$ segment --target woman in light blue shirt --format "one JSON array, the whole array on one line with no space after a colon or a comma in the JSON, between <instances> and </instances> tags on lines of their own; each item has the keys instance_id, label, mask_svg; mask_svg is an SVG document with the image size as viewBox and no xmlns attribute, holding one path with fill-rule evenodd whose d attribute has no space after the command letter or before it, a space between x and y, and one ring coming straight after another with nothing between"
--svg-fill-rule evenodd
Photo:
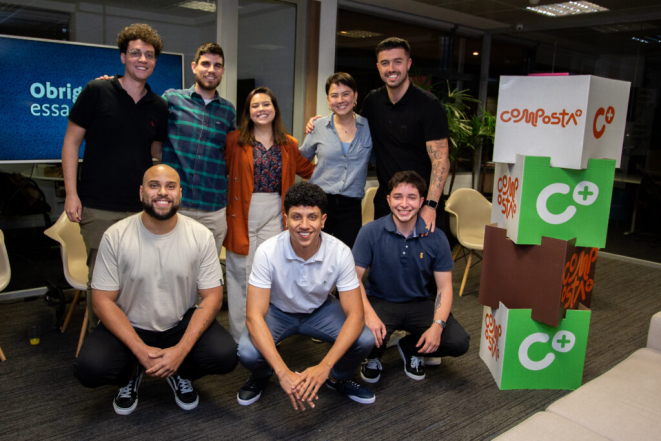
<instances>
[{"instance_id":1,"label":"woman in light blue shirt","mask_svg":"<svg viewBox=\"0 0 661 441\"><path fill-rule=\"evenodd\" d=\"M324 191L328 199L327 219L324 226L324 231L340 239L351 248L362 225L361 202L364 196L368 162L372 148L372 142L367 120L354 112L358 94L355 80L347 73L339 72L330 76L326 83L326 92L331 114L314 121L314 131L307 135L300 149L302 156L310 160L316 155L319 161L309 182L319 185Z\"/></svg>"}]
</instances>

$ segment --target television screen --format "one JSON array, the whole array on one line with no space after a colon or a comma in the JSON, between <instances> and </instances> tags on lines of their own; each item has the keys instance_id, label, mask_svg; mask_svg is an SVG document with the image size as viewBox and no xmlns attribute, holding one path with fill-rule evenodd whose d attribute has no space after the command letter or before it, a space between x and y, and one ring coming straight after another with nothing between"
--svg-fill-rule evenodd
<instances>
[{"instance_id":1,"label":"television screen","mask_svg":"<svg viewBox=\"0 0 661 441\"><path fill-rule=\"evenodd\" d=\"M13 37L0 35L0 94L3 98L0 108L0 162L60 162L62 143L67 126L69 111L81 91L88 82L104 74L113 75L124 74L124 69L117 47L91 45L75 43ZM183 54L160 53L154 71L148 82L152 90L160 96L168 88L183 88ZM83 158L84 145L79 152Z\"/></svg>"}]
</instances>

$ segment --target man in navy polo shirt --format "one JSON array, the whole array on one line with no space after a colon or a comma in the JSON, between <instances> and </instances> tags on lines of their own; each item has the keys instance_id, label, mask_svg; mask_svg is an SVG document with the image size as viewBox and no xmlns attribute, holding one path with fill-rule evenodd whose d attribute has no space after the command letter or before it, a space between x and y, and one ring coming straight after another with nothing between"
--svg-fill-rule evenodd
<instances>
[{"instance_id":1,"label":"man in navy polo shirt","mask_svg":"<svg viewBox=\"0 0 661 441\"><path fill-rule=\"evenodd\" d=\"M398 341L398 349L404 361L406 375L415 380L425 379L424 357L460 356L467 352L470 337L450 313L452 302L452 277L453 261L447 239L440 229L430 232L424 221L418 214L423 204L426 187L424 179L414 171L396 172L388 184L387 200L392 214L381 218L363 226L352 249L359 281L369 267L368 287L361 286L366 324L375 337L375 347L361 367L361 377L365 382L376 383L380 378L382 368L381 357L394 330L403 330L411 333Z\"/></svg>"}]
</instances>

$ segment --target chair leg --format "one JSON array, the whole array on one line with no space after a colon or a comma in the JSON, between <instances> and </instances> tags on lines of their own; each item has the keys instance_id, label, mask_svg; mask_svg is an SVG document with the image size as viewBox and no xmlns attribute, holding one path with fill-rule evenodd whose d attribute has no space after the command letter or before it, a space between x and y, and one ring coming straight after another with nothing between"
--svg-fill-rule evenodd
<instances>
[{"instance_id":1,"label":"chair leg","mask_svg":"<svg viewBox=\"0 0 661 441\"><path fill-rule=\"evenodd\" d=\"M81 331L80 333L78 345L75 357L76 359L82 346L85 336L86 331L88 326L88 313L87 309L86 309Z\"/></svg>"},{"instance_id":2,"label":"chair leg","mask_svg":"<svg viewBox=\"0 0 661 441\"><path fill-rule=\"evenodd\" d=\"M463 294L464 289L471 263L473 253L472 249L469 254L468 258L464 275L460 289L459 296L461 297Z\"/></svg>"},{"instance_id":3,"label":"chair leg","mask_svg":"<svg viewBox=\"0 0 661 441\"><path fill-rule=\"evenodd\" d=\"M0 350L0 361L4 362L5 360L6 362L6 358L3 352L2 351L1 347Z\"/></svg>"},{"instance_id":4,"label":"chair leg","mask_svg":"<svg viewBox=\"0 0 661 441\"><path fill-rule=\"evenodd\" d=\"M81 294L81 290L77 290L66 317L63 324L61 328L61 333L64 333L73 314L74 309L78 302Z\"/></svg>"},{"instance_id":5,"label":"chair leg","mask_svg":"<svg viewBox=\"0 0 661 441\"><path fill-rule=\"evenodd\" d=\"M458 246L457 250L453 256L453 261L456 261L460 252L463 248L464 247L460 244L457 244Z\"/></svg>"}]
</instances>

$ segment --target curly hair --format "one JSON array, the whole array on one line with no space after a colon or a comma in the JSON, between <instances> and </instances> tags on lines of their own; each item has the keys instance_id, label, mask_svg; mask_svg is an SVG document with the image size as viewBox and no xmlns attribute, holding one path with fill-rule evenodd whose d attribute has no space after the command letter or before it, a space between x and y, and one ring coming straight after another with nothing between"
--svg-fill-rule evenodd
<instances>
[{"instance_id":1,"label":"curly hair","mask_svg":"<svg viewBox=\"0 0 661 441\"><path fill-rule=\"evenodd\" d=\"M120 52L126 54L130 41L141 40L145 43L154 46L155 56L158 57L163 49L163 43L161 38L157 31L148 25L141 23L136 23L125 28L118 34L117 43Z\"/></svg>"},{"instance_id":2,"label":"curly hair","mask_svg":"<svg viewBox=\"0 0 661 441\"><path fill-rule=\"evenodd\" d=\"M427 186L425 181L417 172L413 171L401 171L396 173L395 173L388 183L388 195L390 195L396 187L402 184L408 184L418 189L420 197L426 197L426 188Z\"/></svg>"},{"instance_id":3,"label":"curly hair","mask_svg":"<svg viewBox=\"0 0 661 441\"><path fill-rule=\"evenodd\" d=\"M403 49L408 57L410 57L410 47L409 43L405 40L397 37L389 37L379 43L376 47L375 51L378 59L379 53L383 51L395 49L399 48Z\"/></svg>"},{"instance_id":4,"label":"curly hair","mask_svg":"<svg viewBox=\"0 0 661 441\"><path fill-rule=\"evenodd\" d=\"M239 143L245 145L255 146L256 142L254 136L254 123L250 117L250 112L251 102L254 96L258 94L264 94L268 96L272 102L275 113L275 117L272 122L273 137L275 142L282 146L288 144L287 133L286 128L282 120L281 113L276 97L270 88L266 87L259 87L251 92L246 99L239 128L240 132Z\"/></svg>"},{"instance_id":5,"label":"curly hair","mask_svg":"<svg viewBox=\"0 0 661 441\"><path fill-rule=\"evenodd\" d=\"M318 207L320 210L322 215L326 213L327 207L327 198L323 190L318 185L303 181L301 181L292 185L286 192L284 200L284 206L286 214L289 215L289 211L291 207L303 206L310 207Z\"/></svg>"}]
</instances>

